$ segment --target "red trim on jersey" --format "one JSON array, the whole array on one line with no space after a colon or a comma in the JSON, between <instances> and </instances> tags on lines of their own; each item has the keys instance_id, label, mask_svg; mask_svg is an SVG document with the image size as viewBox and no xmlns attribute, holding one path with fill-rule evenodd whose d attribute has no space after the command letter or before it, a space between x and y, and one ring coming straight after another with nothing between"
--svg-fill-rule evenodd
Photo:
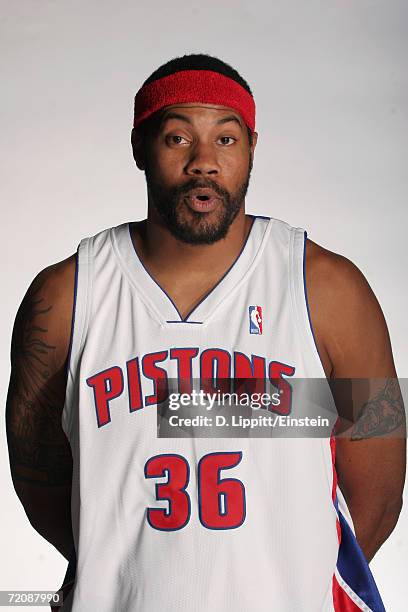
<instances>
[{"instance_id":1,"label":"red trim on jersey","mask_svg":"<svg viewBox=\"0 0 408 612\"><path fill-rule=\"evenodd\" d=\"M334 608L335 612L361 612L362 608L361 608L355 603L341 586L338 582L334 573L333 575L332 586L333 600Z\"/></svg>"},{"instance_id":2,"label":"red trim on jersey","mask_svg":"<svg viewBox=\"0 0 408 612\"><path fill-rule=\"evenodd\" d=\"M338 539L339 544L340 544L342 535L341 532L341 527L339 519L336 519L336 527Z\"/></svg>"},{"instance_id":3,"label":"red trim on jersey","mask_svg":"<svg viewBox=\"0 0 408 612\"><path fill-rule=\"evenodd\" d=\"M335 466L336 448L336 439L332 432L330 439L330 444L332 463L332 472L333 476L332 491L332 499L334 504L336 498L337 492L337 484L338 480ZM340 522L338 518L336 518L336 527L338 538L339 546L341 541L341 529ZM332 429L335 430L336 425L338 421Z\"/></svg>"},{"instance_id":4,"label":"red trim on jersey","mask_svg":"<svg viewBox=\"0 0 408 612\"><path fill-rule=\"evenodd\" d=\"M330 439L330 445L332 460L333 479L332 492L332 500L334 501L336 497L337 481L337 475L335 467L336 449L336 439L332 432ZM333 430L335 430L335 426L334 425Z\"/></svg>"},{"instance_id":5,"label":"red trim on jersey","mask_svg":"<svg viewBox=\"0 0 408 612\"><path fill-rule=\"evenodd\" d=\"M135 96L134 115L134 128L158 110L171 105L185 103L204 103L221 105L237 110L253 133L255 129L255 103L251 94L234 80L217 72L209 70L183 70L161 78L141 87Z\"/></svg>"}]
</instances>

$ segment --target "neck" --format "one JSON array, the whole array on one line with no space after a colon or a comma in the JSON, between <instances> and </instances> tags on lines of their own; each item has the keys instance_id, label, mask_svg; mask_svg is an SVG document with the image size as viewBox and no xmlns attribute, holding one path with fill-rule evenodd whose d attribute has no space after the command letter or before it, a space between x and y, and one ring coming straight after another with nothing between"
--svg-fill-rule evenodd
<instances>
[{"instance_id":1,"label":"neck","mask_svg":"<svg viewBox=\"0 0 408 612\"><path fill-rule=\"evenodd\" d=\"M173 236L152 208L150 206L147 219L134 226L133 239L138 253L143 262L153 273L162 276L196 275L217 276L231 265L238 255L249 233L252 223L252 217L246 214L243 206L229 228L226 237L212 244L190 244L182 242Z\"/></svg>"}]
</instances>

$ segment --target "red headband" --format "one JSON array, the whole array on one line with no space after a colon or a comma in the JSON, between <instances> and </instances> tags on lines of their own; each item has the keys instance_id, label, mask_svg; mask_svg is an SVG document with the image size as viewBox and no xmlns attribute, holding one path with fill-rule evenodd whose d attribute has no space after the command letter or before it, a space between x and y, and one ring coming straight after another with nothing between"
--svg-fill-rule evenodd
<instances>
[{"instance_id":1,"label":"red headband","mask_svg":"<svg viewBox=\"0 0 408 612\"><path fill-rule=\"evenodd\" d=\"M135 128L143 121L157 111L167 106L189 102L215 104L232 108L240 114L251 131L255 131L255 103L252 95L234 80L215 71L201 70L183 70L161 78L142 87L135 96L134 123Z\"/></svg>"}]
</instances>

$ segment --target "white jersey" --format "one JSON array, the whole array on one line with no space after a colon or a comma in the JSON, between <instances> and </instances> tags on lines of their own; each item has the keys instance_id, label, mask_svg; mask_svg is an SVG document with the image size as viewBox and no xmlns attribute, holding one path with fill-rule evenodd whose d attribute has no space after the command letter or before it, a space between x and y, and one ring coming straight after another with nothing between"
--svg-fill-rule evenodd
<instances>
[{"instance_id":1,"label":"white jersey","mask_svg":"<svg viewBox=\"0 0 408 612\"><path fill-rule=\"evenodd\" d=\"M62 422L73 453L72 515L75 550L64 583L70 589L61 612L208 612L252 612L257 609L283 612L384 611L383 605L366 560L356 540L351 516L337 483L334 466L335 440L334 436L294 436L254 434L241 428L239 433L219 434L215 425L200 420L197 435L192 435L189 422L174 435L162 436L179 425L177 411L158 410L169 403L162 391L179 382L179 391L191 392L193 380L219 389L225 380L253 379L271 381L287 400L260 410L248 409L250 417L300 416L302 407L285 394L296 379L320 379L324 381L321 403L333 401L313 335L308 308L304 276L306 231L275 218L253 216L252 228L237 259L209 294L183 319L171 299L147 271L135 251L128 222L81 241L78 250L75 306L66 396ZM194 406L181 414L195 416ZM207 409L208 419L217 415Z\"/></svg>"}]
</instances>

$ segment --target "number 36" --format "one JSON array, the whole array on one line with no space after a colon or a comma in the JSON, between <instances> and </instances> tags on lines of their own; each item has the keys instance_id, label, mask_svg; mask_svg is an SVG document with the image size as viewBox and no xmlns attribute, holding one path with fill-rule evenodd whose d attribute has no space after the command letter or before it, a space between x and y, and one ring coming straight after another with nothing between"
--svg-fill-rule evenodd
<instances>
[{"instance_id":1,"label":"number 36","mask_svg":"<svg viewBox=\"0 0 408 612\"><path fill-rule=\"evenodd\" d=\"M246 513L245 488L240 480L232 478L221 478L221 471L233 468L238 465L242 458L242 451L210 453L203 456L198 463L197 475L199 520L204 527L210 529L233 529L239 527L244 522ZM190 467L186 458L177 454L162 454L151 457L145 464L144 473L146 478L157 478L167 476L167 482L155 484L156 500L168 500L169 505L168 509L160 508L147 508L147 520L152 527L159 530L170 531L182 529L189 522L191 514L191 502L190 497L186 489L189 483Z\"/></svg>"}]
</instances>

